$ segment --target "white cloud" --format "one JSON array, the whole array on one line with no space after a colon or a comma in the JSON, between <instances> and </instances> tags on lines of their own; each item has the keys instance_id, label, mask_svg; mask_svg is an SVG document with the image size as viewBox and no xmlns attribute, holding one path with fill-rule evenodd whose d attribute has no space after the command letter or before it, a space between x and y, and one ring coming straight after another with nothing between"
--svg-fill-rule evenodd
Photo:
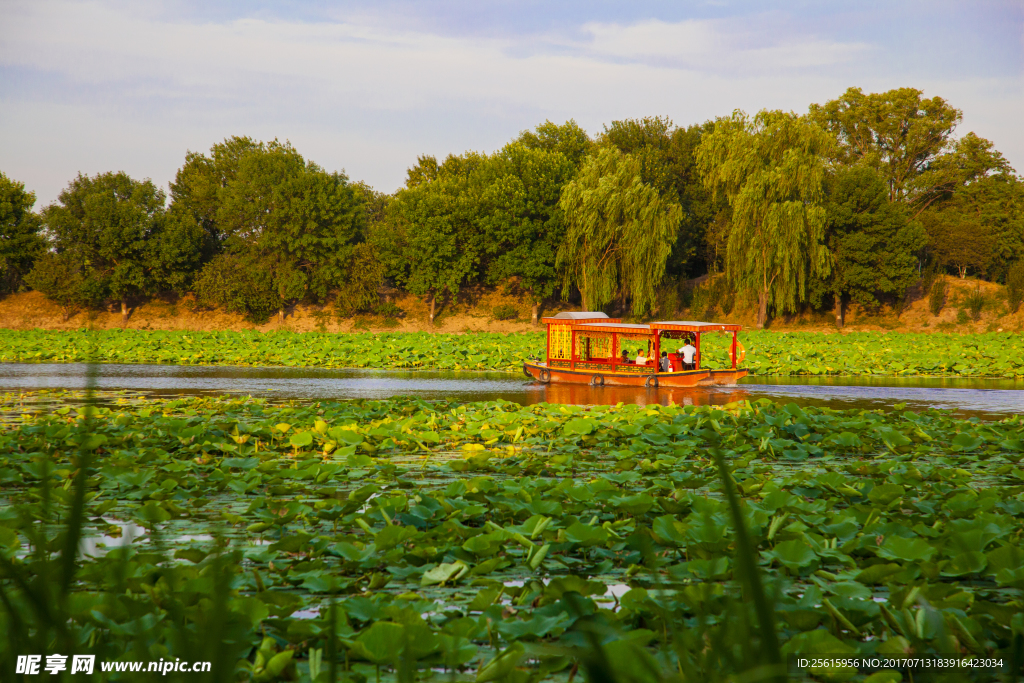
<instances>
[{"instance_id":1,"label":"white cloud","mask_svg":"<svg viewBox=\"0 0 1024 683\"><path fill-rule=\"evenodd\" d=\"M15 6L7 14L0 49L0 66L27 75L14 94L0 95L0 166L50 201L75 173L120 169L164 183L172 178L187 149L203 150L232 133L291 140L305 156L386 190L397 188L417 154L496 149L519 131L545 120L574 119L592 131L617 118L668 113L679 125L697 122L741 108L805 109L809 103L835 97L852 84L876 91L909 84L873 65L883 48L825 37L750 30L750 20L582 24L574 35L539 34L520 39L459 37L390 28L364 18L315 23L248 18L220 23L190 23L125 12L101 2L35 2ZM946 82L937 79L927 88L965 109L966 122L983 110L976 130L1024 167L1024 146L1015 122L1022 101L1020 81Z\"/></svg>"}]
</instances>

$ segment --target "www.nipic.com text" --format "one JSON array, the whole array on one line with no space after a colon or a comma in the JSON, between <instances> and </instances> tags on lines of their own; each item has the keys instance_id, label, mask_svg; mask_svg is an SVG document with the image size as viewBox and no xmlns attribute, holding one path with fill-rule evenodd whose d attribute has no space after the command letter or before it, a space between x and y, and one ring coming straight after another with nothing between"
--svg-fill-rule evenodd
<instances>
[{"instance_id":1,"label":"www.nipic.com text","mask_svg":"<svg viewBox=\"0 0 1024 683\"><path fill-rule=\"evenodd\" d=\"M18 655L15 674L56 674L67 670L72 674L81 673L89 675L94 672L96 661L95 655L74 655L70 657L63 655L47 655L44 662L43 655ZM145 672L166 675L172 672L210 672L211 662L191 662L179 660L171 661L162 659L158 661L145 662L133 661L100 661L99 666L101 672Z\"/></svg>"}]
</instances>

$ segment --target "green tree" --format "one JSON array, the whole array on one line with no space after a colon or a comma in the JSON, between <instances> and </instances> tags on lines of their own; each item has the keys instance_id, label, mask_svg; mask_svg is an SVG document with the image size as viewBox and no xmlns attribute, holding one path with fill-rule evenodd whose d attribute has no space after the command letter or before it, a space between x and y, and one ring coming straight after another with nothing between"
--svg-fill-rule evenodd
<instances>
[{"instance_id":1,"label":"green tree","mask_svg":"<svg viewBox=\"0 0 1024 683\"><path fill-rule=\"evenodd\" d=\"M31 210L36 200L34 193L26 191L23 183L17 182L0 172L0 295L15 292L22 286L25 275L30 271L36 258L43 252L45 243L39 233L41 226L40 217Z\"/></svg>"},{"instance_id":2,"label":"green tree","mask_svg":"<svg viewBox=\"0 0 1024 683\"><path fill-rule=\"evenodd\" d=\"M26 283L35 290L40 292L60 307L65 322L80 308L97 303L95 287L89 287L90 281L85 277L83 263L73 253L55 253L51 251L44 251L35 261L32 269L24 278Z\"/></svg>"},{"instance_id":3,"label":"green tree","mask_svg":"<svg viewBox=\"0 0 1024 683\"><path fill-rule=\"evenodd\" d=\"M427 298L430 307L429 322L433 324L437 311L438 300L457 295L462 287L477 278L483 253L478 223L479 201L470 191L470 175L486 161L482 154L468 153L459 157L450 156L434 170L431 157L420 157L419 162L410 172L406 187L398 191L387 207L387 219L376 229L372 241L384 263L387 276L415 295ZM417 169L426 169L421 175Z\"/></svg>"},{"instance_id":4,"label":"green tree","mask_svg":"<svg viewBox=\"0 0 1024 683\"><path fill-rule=\"evenodd\" d=\"M697 152L697 163L707 188L725 194L732 208L732 226L728 244L727 266L730 278L742 288L756 293L758 298L758 327L765 327L770 306L786 311L794 309L797 301L806 299L808 279L828 275L831 256L823 243L828 214L824 206L825 157L832 152L833 137L808 118L778 111L762 111L752 119L738 110L731 117L718 120L712 133L705 136Z\"/></svg>"},{"instance_id":5,"label":"green tree","mask_svg":"<svg viewBox=\"0 0 1024 683\"><path fill-rule=\"evenodd\" d=\"M287 143L253 143L247 138L233 138L220 145L215 145L209 157L191 155L186 162L189 172L179 172L184 203L180 210L206 225L205 234L215 237L218 254L204 269L196 286L197 297L205 303L222 305L255 321L265 321L275 309L283 320L285 307L305 298L320 302L354 275L350 266L358 243L364 240L367 214L361 194L343 174L327 172L305 159Z\"/></svg>"},{"instance_id":6,"label":"green tree","mask_svg":"<svg viewBox=\"0 0 1024 683\"><path fill-rule=\"evenodd\" d=\"M919 89L900 88L881 93L864 94L860 88L849 88L840 98L810 108L810 117L837 136L840 144L836 149L838 159L849 166L857 162L879 170L888 187L890 201L913 201L928 194L928 189L915 182L928 168L932 160L947 148L954 130L963 115L940 97L925 99Z\"/></svg>"},{"instance_id":7,"label":"green tree","mask_svg":"<svg viewBox=\"0 0 1024 683\"><path fill-rule=\"evenodd\" d=\"M965 277L968 270L996 279L1004 278L1011 263L1024 257L1024 185L1007 162L989 141L970 133L957 141L951 152L938 157L922 177L922 184L929 188L929 196L921 204L920 215L930 235L930 251L941 265L955 267L961 277Z\"/></svg>"},{"instance_id":8,"label":"green tree","mask_svg":"<svg viewBox=\"0 0 1024 683\"><path fill-rule=\"evenodd\" d=\"M696 167L695 152L703 135L713 129L713 123L685 128L676 127L668 117L647 117L614 121L605 128L598 141L600 145L611 146L640 160L642 181L657 188L662 197L679 203L683 211L675 242L666 267L667 276L681 277L716 270L717 242L721 237L721 230L728 226L728 220L719 214L727 213L728 204L723 197L716 197L704 187Z\"/></svg>"},{"instance_id":9,"label":"green tree","mask_svg":"<svg viewBox=\"0 0 1024 683\"><path fill-rule=\"evenodd\" d=\"M478 204L476 220L486 261L486 281L490 283L512 282L514 289L528 297L532 305L532 323L537 324L541 301L552 296L561 279L554 262L565 231L558 203L563 186L572 178L574 166L561 152L529 148L519 143L511 143L487 160L473 181Z\"/></svg>"},{"instance_id":10,"label":"green tree","mask_svg":"<svg viewBox=\"0 0 1024 683\"><path fill-rule=\"evenodd\" d=\"M93 177L79 175L59 196L58 201L44 209L43 218L53 249L62 259L43 264L48 268L61 264L72 271L81 273L81 292L76 300L94 304L108 298L121 303L122 323L127 321L131 300L157 292L167 281L175 279L175 268L191 265L196 244L182 243L191 234L187 226L169 230L164 193L149 180L136 181L123 172L99 174Z\"/></svg>"},{"instance_id":11,"label":"green tree","mask_svg":"<svg viewBox=\"0 0 1024 683\"><path fill-rule=\"evenodd\" d=\"M833 256L832 272L825 286L835 297L837 327L843 324L843 299L851 299L865 306L878 305L880 295L902 298L906 290L918 277L916 253L925 245L926 236L920 222L907 220L907 207L889 201L886 184L876 170L863 165L841 168L830 183L828 201L828 226L825 240Z\"/></svg>"},{"instance_id":12,"label":"green tree","mask_svg":"<svg viewBox=\"0 0 1024 683\"><path fill-rule=\"evenodd\" d=\"M201 227L207 237L204 243L204 255L207 260L218 252L222 237L217 215L222 203L222 193L237 175L241 159L250 153L264 149L265 145L247 137L234 136L212 146L208 155L191 151L187 152L184 165L177 172L174 181L170 184L171 211L184 218L188 217Z\"/></svg>"},{"instance_id":13,"label":"green tree","mask_svg":"<svg viewBox=\"0 0 1024 683\"><path fill-rule=\"evenodd\" d=\"M563 272L563 296L567 296L572 286L577 287L582 295L584 309L593 310L603 308L617 296L631 299L633 315L642 315L655 304L655 289L664 275L665 265L675 240L682 210L676 201L662 197L657 188L643 182L641 160L606 146L587 159L574 180L564 187L560 201L567 232L557 255L556 264Z\"/></svg>"},{"instance_id":14,"label":"green tree","mask_svg":"<svg viewBox=\"0 0 1024 683\"><path fill-rule=\"evenodd\" d=\"M530 149L561 153L572 165L574 169L578 168L592 149L594 144L588 135L574 120L571 119L560 125L556 124L548 120L536 127L534 131L522 131L515 141Z\"/></svg>"}]
</instances>

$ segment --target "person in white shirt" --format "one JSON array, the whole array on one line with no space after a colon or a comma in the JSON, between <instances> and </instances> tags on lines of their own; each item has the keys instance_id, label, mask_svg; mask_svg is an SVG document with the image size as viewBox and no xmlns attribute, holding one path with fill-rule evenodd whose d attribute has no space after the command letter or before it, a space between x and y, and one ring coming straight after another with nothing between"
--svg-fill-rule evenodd
<instances>
[{"instance_id":1,"label":"person in white shirt","mask_svg":"<svg viewBox=\"0 0 1024 683\"><path fill-rule=\"evenodd\" d=\"M697 350L688 338L685 345L679 349L679 353L683 358L683 369L695 369L694 360Z\"/></svg>"},{"instance_id":2,"label":"person in white shirt","mask_svg":"<svg viewBox=\"0 0 1024 683\"><path fill-rule=\"evenodd\" d=\"M647 358L642 350L639 350L637 356L635 360L635 364L639 366L647 364Z\"/></svg>"}]
</instances>

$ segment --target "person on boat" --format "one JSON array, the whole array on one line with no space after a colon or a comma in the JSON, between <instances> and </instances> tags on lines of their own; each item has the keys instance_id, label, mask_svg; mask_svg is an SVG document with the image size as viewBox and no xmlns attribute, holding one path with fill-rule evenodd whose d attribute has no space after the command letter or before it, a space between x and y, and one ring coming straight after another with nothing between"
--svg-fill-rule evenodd
<instances>
[{"instance_id":1,"label":"person on boat","mask_svg":"<svg viewBox=\"0 0 1024 683\"><path fill-rule=\"evenodd\" d=\"M668 353L664 351L661 353L660 366L660 372L672 372L673 370L671 361L668 357Z\"/></svg>"},{"instance_id":2,"label":"person on boat","mask_svg":"<svg viewBox=\"0 0 1024 683\"><path fill-rule=\"evenodd\" d=\"M644 354L643 350L638 350L638 354L635 360L635 363L637 366L646 365L648 359Z\"/></svg>"},{"instance_id":3,"label":"person on boat","mask_svg":"<svg viewBox=\"0 0 1024 683\"><path fill-rule=\"evenodd\" d=\"M621 363L625 364L629 364L630 362L628 355L628 351L627 350L623 350L621 356Z\"/></svg>"},{"instance_id":4,"label":"person on boat","mask_svg":"<svg viewBox=\"0 0 1024 683\"><path fill-rule=\"evenodd\" d=\"M683 368L689 370L695 369L695 365L694 361L697 350L688 337L685 345L679 349L679 353L683 358Z\"/></svg>"}]
</instances>

